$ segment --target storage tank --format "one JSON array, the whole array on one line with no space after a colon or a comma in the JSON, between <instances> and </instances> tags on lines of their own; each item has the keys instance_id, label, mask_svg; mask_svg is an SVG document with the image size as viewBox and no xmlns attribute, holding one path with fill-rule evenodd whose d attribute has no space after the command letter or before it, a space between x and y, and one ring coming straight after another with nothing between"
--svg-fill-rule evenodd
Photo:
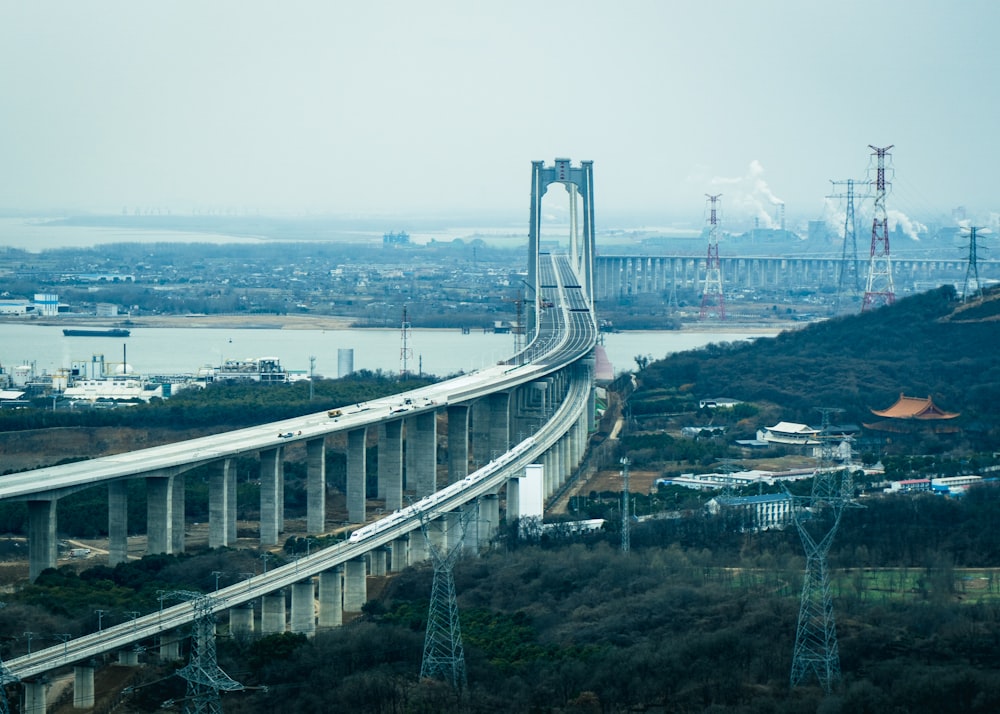
<instances>
[{"instance_id":1,"label":"storage tank","mask_svg":"<svg viewBox=\"0 0 1000 714\"><path fill-rule=\"evenodd\" d=\"M353 348L338 348L338 377L341 378L345 377L354 372L354 352Z\"/></svg>"}]
</instances>

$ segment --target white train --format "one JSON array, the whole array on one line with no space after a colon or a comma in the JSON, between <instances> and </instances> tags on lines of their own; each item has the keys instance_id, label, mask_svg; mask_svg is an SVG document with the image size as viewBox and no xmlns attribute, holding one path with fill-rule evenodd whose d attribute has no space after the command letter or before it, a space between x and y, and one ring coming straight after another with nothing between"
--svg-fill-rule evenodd
<instances>
[{"instance_id":1,"label":"white train","mask_svg":"<svg viewBox=\"0 0 1000 714\"><path fill-rule=\"evenodd\" d=\"M437 504L469 488L478 482L515 461L535 445L535 437L530 437L517 445L512 449L466 477L422 499L375 522L358 529L351 534L348 540L351 543L358 543L400 523L427 511Z\"/></svg>"}]
</instances>

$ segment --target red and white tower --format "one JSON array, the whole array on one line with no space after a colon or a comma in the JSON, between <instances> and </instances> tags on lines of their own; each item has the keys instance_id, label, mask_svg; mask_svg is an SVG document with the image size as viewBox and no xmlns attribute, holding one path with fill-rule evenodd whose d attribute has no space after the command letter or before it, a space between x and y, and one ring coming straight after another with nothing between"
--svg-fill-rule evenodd
<instances>
[{"instance_id":1,"label":"red and white tower","mask_svg":"<svg viewBox=\"0 0 1000 714\"><path fill-rule=\"evenodd\" d=\"M885 158L893 145L881 148L869 145L877 159L876 187L875 196L870 258L862 311L894 303L894 289L888 230L888 222L885 203L887 184L885 178Z\"/></svg>"},{"instance_id":2,"label":"red and white tower","mask_svg":"<svg viewBox=\"0 0 1000 714\"><path fill-rule=\"evenodd\" d=\"M721 320L725 320L725 305L721 269L718 252L718 236L719 214L717 207L721 194L712 195L706 194L709 201L709 222L708 245L705 277L702 298L700 317L703 320L711 314L717 315Z\"/></svg>"}]
</instances>

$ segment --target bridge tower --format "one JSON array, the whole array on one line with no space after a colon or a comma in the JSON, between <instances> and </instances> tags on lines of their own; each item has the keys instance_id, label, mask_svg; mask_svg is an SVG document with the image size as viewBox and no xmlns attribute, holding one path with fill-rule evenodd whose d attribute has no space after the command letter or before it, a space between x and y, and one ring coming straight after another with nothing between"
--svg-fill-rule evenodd
<instances>
[{"instance_id":1,"label":"bridge tower","mask_svg":"<svg viewBox=\"0 0 1000 714\"><path fill-rule=\"evenodd\" d=\"M704 320L709 314L714 313L722 320L726 319L721 266L718 253L718 234L719 218L717 206L721 194L712 195L706 194L709 201L709 227L705 277L702 298L700 319Z\"/></svg>"},{"instance_id":2,"label":"bridge tower","mask_svg":"<svg viewBox=\"0 0 1000 714\"><path fill-rule=\"evenodd\" d=\"M457 525L458 535L444 532L440 543L433 542L428 531L428 520L425 515L421 515L421 528L434 567L432 587L421 667L420 678L441 678L453 687L456 691L461 692L467 688L467 676L453 571L454 565L463 551L466 530L473 511L465 510L455 517L450 514L444 514L436 521L445 528Z\"/></svg>"},{"instance_id":3,"label":"bridge tower","mask_svg":"<svg viewBox=\"0 0 1000 714\"><path fill-rule=\"evenodd\" d=\"M887 184L885 176L885 159L893 145L886 147L877 147L870 145L877 162L875 188L876 186L869 266L865 293L862 307L862 311L894 303L894 288L888 231L888 222L885 202L887 190Z\"/></svg>"},{"instance_id":4,"label":"bridge tower","mask_svg":"<svg viewBox=\"0 0 1000 714\"><path fill-rule=\"evenodd\" d=\"M591 306L594 299L594 273L595 239L593 193L593 161L581 161L579 167L573 167L569 158L556 158L553 166L546 167L543 161L533 161L530 209L529 240L528 285L534 291L529 299L534 309L527 309L528 331L533 336L537 319L538 270L542 199L551 183L562 183L569 194L571 227L570 236L570 260L581 281L581 287ZM582 234L577 231L577 198L582 198Z\"/></svg>"}]
</instances>

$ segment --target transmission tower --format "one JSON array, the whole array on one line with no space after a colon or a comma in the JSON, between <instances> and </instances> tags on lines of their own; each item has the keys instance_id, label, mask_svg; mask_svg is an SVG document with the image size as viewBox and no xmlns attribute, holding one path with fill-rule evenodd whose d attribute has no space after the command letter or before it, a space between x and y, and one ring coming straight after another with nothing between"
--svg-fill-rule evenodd
<instances>
[{"instance_id":1,"label":"transmission tower","mask_svg":"<svg viewBox=\"0 0 1000 714\"><path fill-rule=\"evenodd\" d=\"M890 251L890 244L888 232L888 221L885 203L887 185L885 177L885 159L893 145L881 148L869 145L877 159L876 185L869 266L862 311L894 303L895 298Z\"/></svg>"},{"instance_id":2,"label":"transmission tower","mask_svg":"<svg viewBox=\"0 0 1000 714\"><path fill-rule=\"evenodd\" d=\"M718 215L717 204L722 194L706 195L710 203L709 216L709 228L706 271L702 299L700 319L704 320L711 313L716 314L720 320L725 320L725 305L721 269L718 252Z\"/></svg>"},{"instance_id":3,"label":"transmission tower","mask_svg":"<svg viewBox=\"0 0 1000 714\"><path fill-rule=\"evenodd\" d=\"M827 559L828 554L845 508L854 506L852 481L849 468L835 470L832 466L832 450L824 444L821 448L821 466L816 471L810 496L800 497L790 495L792 515L805 551L806 562L790 679L791 686L795 687L811 676L815 676L823 690L829 693L841 681L840 662ZM823 431L829 431L829 415L843 410L833 408L820 408L823 418Z\"/></svg>"},{"instance_id":4,"label":"transmission tower","mask_svg":"<svg viewBox=\"0 0 1000 714\"><path fill-rule=\"evenodd\" d=\"M222 714L220 691L239 691L245 687L230 677L217 665L215 638L214 598L199 592L177 591L168 594L164 597L183 600L194 600L193 606L196 616L191 627L191 649L189 663L176 673L188 682L184 704L184 714Z\"/></svg>"},{"instance_id":5,"label":"transmission tower","mask_svg":"<svg viewBox=\"0 0 1000 714\"><path fill-rule=\"evenodd\" d=\"M462 551L466 530L472 511L468 510L458 515L458 537L453 541L450 533L445 533L444 543L434 544L428 533L428 518L421 514L421 527L434 567L431 595L420 674L420 678L438 678L448 682L456 691L463 692L467 687L467 677L453 571L454 566Z\"/></svg>"},{"instance_id":6,"label":"transmission tower","mask_svg":"<svg viewBox=\"0 0 1000 714\"><path fill-rule=\"evenodd\" d=\"M410 327L410 323L408 319L407 307L404 305L402 314L401 329L400 369L400 378L405 380L409 375L409 369L408 364L413 355L413 350L409 345Z\"/></svg>"},{"instance_id":7,"label":"transmission tower","mask_svg":"<svg viewBox=\"0 0 1000 714\"><path fill-rule=\"evenodd\" d=\"M0 661L0 714L10 714L10 709L6 693L6 687L10 684L20 682L19 678L13 674L6 664Z\"/></svg>"},{"instance_id":8,"label":"transmission tower","mask_svg":"<svg viewBox=\"0 0 1000 714\"><path fill-rule=\"evenodd\" d=\"M969 294L969 288L970 284L974 279L975 287L973 294L973 298L976 293L981 293L981 285L978 272L977 247L977 236L984 232L980 227L972 226L968 226L962 229L968 231L969 235L969 249L967 270L962 293L962 298L963 302L967 301Z\"/></svg>"},{"instance_id":9,"label":"transmission tower","mask_svg":"<svg viewBox=\"0 0 1000 714\"><path fill-rule=\"evenodd\" d=\"M623 468L622 472L623 480L622 507L621 540L621 548L622 552L627 554L630 550L630 514L629 503L630 499L629 476L629 469L630 461L627 457L623 457L619 460Z\"/></svg>"},{"instance_id":10,"label":"transmission tower","mask_svg":"<svg viewBox=\"0 0 1000 714\"><path fill-rule=\"evenodd\" d=\"M669 313L674 314L679 311L679 307L676 290L676 283L677 277L676 264L676 260L671 260L671 278L670 289L667 304Z\"/></svg>"},{"instance_id":11,"label":"transmission tower","mask_svg":"<svg viewBox=\"0 0 1000 714\"><path fill-rule=\"evenodd\" d=\"M848 297L853 304L859 298L861 291L856 234L855 201L856 197L860 198L871 197L866 193L859 196L855 193L855 180L850 179L842 181L831 181L835 191L840 184L846 187L844 191L832 193L828 198L846 199L846 207L842 253L839 269L836 303L836 312L841 312L842 304Z\"/></svg>"}]
</instances>

